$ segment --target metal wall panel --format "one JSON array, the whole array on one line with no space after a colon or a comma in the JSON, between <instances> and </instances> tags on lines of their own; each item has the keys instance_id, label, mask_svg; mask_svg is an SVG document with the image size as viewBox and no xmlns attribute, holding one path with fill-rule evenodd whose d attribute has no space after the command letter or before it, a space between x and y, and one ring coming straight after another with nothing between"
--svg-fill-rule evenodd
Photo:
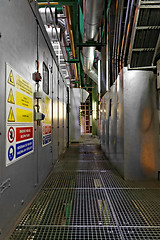
<instances>
[{"instance_id":1,"label":"metal wall panel","mask_svg":"<svg viewBox=\"0 0 160 240\"><path fill-rule=\"evenodd\" d=\"M152 72L142 71L127 71L127 69L124 69L124 109L124 157L125 161L124 170L125 179L157 178L160 163L159 159L158 150L158 113L156 103L156 80Z\"/></svg>"},{"instance_id":2,"label":"metal wall panel","mask_svg":"<svg viewBox=\"0 0 160 240\"><path fill-rule=\"evenodd\" d=\"M156 102L157 98L156 87L156 80L154 75L152 72L144 71L129 71L125 67L118 77L116 82L106 94L101 101L100 132L101 143L102 149L115 167L126 180L153 179L157 178L160 167L159 154L159 129L158 110ZM107 151L107 142L109 142L109 147ZM106 113L104 112L104 108L106 109ZM103 126L105 121L105 127Z\"/></svg>"},{"instance_id":3,"label":"metal wall panel","mask_svg":"<svg viewBox=\"0 0 160 240\"><path fill-rule=\"evenodd\" d=\"M110 111L109 118L109 156L112 163L115 164L116 158L116 142L117 126L117 95L116 90L117 92L117 87L115 83L111 88L110 95L110 108L112 108L108 110Z\"/></svg>"},{"instance_id":4,"label":"metal wall panel","mask_svg":"<svg viewBox=\"0 0 160 240\"><path fill-rule=\"evenodd\" d=\"M2 7L0 9L1 46L0 51L0 82L1 86L0 103L1 114L0 119L0 144L1 148L0 157L0 169L1 183L10 178L10 187L5 190L1 195L0 200L0 210L1 214L0 221L0 228L2 231L2 240L3 238L3 234L11 225L13 220L23 208L26 203L32 196L35 191L36 177L37 170L36 161L36 156L35 152L20 160L8 167L5 167L5 147L6 137L5 100L5 63L8 62L11 66L15 68L18 73L25 77L28 81L32 82L31 75L35 70L36 48L36 23L27 1L9 1L1 0ZM25 12L21 10L25 8ZM28 30L26 35L26 29Z\"/></svg>"},{"instance_id":5,"label":"metal wall panel","mask_svg":"<svg viewBox=\"0 0 160 240\"><path fill-rule=\"evenodd\" d=\"M116 146L117 158L117 168L122 176L124 176L124 111L123 86L123 69L120 73L120 74L117 79L117 142Z\"/></svg>"},{"instance_id":6,"label":"metal wall panel","mask_svg":"<svg viewBox=\"0 0 160 240\"><path fill-rule=\"evenodd\" d=\"M64 147L67 147L68 136L67 121L67 102L68 98L67 93L67 88L65 85L64 90Z\"/></svg>"},{"instance_id":7,"label":"metal wall panel","mask_svg":"<svg viewBox=\"0 0 160 240\"><path fill-rule=\"evenodd\" d=\"M55 161L58 157L58 98L57 100L58 92L58 76L57 78L58 74L58 70L56 65L54 61L53 62L53 136L52 140L53 144L53 162L55 162Z\"/></svg>"},{"instance_id":8,"label":"metal wall panel","mask_svg":"<svg viewBox=\"0 0 160 240\"><path fill-rule=\"evenodd\" d=\"M102 121L101 119L102 125L102 133L101 142L103 147L102 147L104 151L105 149L105 124L106 114L105 103L106 105L105 97L103 98L102 111L101 109L102 113Z\"/></svg>"},{"instance_id":9,"label":"metal wall panel","mask_svg":"<svg viewBox=\"0 0 160 240\"><path fill-rule=\"evenodd\" d=\"M71 108L70 113L70 135L71 141L74 140L78 140L80 139L81 127L80 125L79 127L79 106L81 105L80 98L81 100L80 95L80 89L78 88L72 88L70 92L70 104Z\"/></svg>"},{"instance_id":10,"label":"metal wall panel","mask_svg":"<svg viewBox=\"0 0 160 240\"><path fill-rule=\"evenodd\" d=\"M106 133L105 138L105 152L107 156L109 153L109 115L110 101L110 95L109 91L106 95L106 116L105 125L106 131L105 135Z\"/></svg>"},{"instance_id":11,"label":"metal wall panel","mask_svg":"<svg viewBox=\"0 0 160 240\"><path fill-rule=\"evenodd\" d=\"M42 63L45 62L48 68L53 67L53 79L50 71L50 90L49 95L43 94L43 96L53 97L53 126L52 143L42 147L42 122L39 127L35 121L34 126L34 152L11 165L7 167L5 165L6 126L5 109L6 102L5 89L5 63L7 62L20 74L31 83L33 83L35 91L35 84L32 79L32 73L36 71L36 66L35 61L37 57L37 41L36 37L37 25L35 17L32 12L28 1L22 0L14 1L8 1L2 0L0 11L0 22L1 36L0 41L1 45L0 52L0 82L1 86L0 103L1 114L0 119L0 185L6 181L6 189L0 195L0 211L1 215L0 220L0 228L2 232L0 238L2 239L5 232L9 229L11 225L37 190L37 188L45 178L50 170L52 165L58 159L58 143L59 139L58 134L58 124L59 104L58 106L59 90L58 79L59 71L55 62L56 60L53 50L49 50L50 44L47 34L44 41L44 34L46 34L43 24L40 23L43 35L39 27L39 40L38 44L39 50L40 72L42 75ZM62 94L61 98L62 104L64 100L64 82L61 81ZM42 83L39 89L43 92ZM61 151L64 151L64 143L62 147ZM37 11L38 20L40 17Z\"/></svg>"},{"instance_id":12,"label":"metal wall panel","mask_svg":"<svg viewBox=\"0 0 160 240\"><path fill-rule=\"evenodd\" d=\"M37 159L38 177L37 181L38 180L37 184L38 184L43 181L46 177L48 173L51 168L52 164L52 142L42 147L42 123L41 121L40 126L38 126L37 140L37 144L36 148L37 152ZM39 33L39 55L40 69L39 69L43 77L43 63L45 63L49 71L49 94L46 94L43 90L43 78L42 76L42 81L40 85L40 90L43 94L44 99L46 97L52 100L52 76L51 72L52 62L52 57L46 44L42 34L40 30ZM48 112L51 116L52 109L48 109ZM42 98L41 100L41 106L42 104ZM44 111L41 109L40 107L40 111ZM49 106L46 107L49 108ZM47 154L47 159L46 157Z\"/></svg>"},{"instance_id":13,"label":"metal wall panel","mask_svg":"<svg viewBox=\"0 0 160 240\"><path fill-rule=\"evenodd\" d=\"M63 81L61 76L60 75L59 94L59 155L62 154L63 150L64 142L64 109L63 111L64 105L63 106L64 97L64 86Z\"/></svg>"}]
</instances>

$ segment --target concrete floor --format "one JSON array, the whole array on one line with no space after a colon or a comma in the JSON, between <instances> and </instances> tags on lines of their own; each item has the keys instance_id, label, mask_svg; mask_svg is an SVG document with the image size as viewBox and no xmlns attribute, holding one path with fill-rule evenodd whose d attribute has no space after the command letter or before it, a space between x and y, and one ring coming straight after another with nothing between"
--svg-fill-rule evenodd
<instances>
[{"instance_id":1,"label":"concrete floor","mask_svg":"<svg viewBox=\"0 0 160 240\"><path fill-rule=\"evenodd\" d=\"M42 188L25 213L14 230L9 239L12 240L34 240L49 239L64 240L117 239L141 239L155 239L160 239L160 184L157 182L127 182L123 180L110 164L103 154L100 148L98 139L88 135L82 137L80 141L72 143L65 156L56 163L53 170L45 182Z\"/></svg>"}]
</instances>

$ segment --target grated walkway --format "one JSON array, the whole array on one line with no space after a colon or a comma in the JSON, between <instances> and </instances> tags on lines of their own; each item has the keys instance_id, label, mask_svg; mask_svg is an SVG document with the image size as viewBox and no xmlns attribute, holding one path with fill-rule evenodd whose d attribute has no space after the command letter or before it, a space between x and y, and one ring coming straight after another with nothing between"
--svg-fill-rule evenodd
<instances>
[{"instance_id":1,"label":"grated walkway","mask_svg":"<svg viewBox=\"0 0 160 240\"><path fill-rule=\"evenodd\" d=\"M160 184L153 182L127 182L122 179L105 158L98 145L97 141L87 135L81 143L73 143L65 155L55 166L39 193L25 213L9 238L11 240L93 240L121 240L127 240L131 239L136 240L143 240L160 239Z\"/></svg>"}]
</instances>

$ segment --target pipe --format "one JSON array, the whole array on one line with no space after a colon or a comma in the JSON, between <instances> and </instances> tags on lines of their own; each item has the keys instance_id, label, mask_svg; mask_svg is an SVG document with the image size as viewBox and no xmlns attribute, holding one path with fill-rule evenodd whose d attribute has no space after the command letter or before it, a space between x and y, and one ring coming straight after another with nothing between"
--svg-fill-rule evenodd
<instances>
[{"instance_id":1,"label":"pipe","mask_svg":"<svg viewBox=\"0 0 160 240\"><path fill-rule=\"evenodd\" d=\"M48 6L48 2L41 2L43 3L38 3L39 6L44 6L42 7L47 6ZM53 4L54 6L60 4L57 2L50 2L51 7Z\"/></svg>"},{"instance_id":2,"label":"pipe","mask_svg":"<svg viewBox=\"0 0 160 240\"><path fill-rule=\"evenodd\" d=\"M103 12L104 4L104 0L86 0L85 9L84 29L85 32L84 37L84 41L97 41L98 37L99 29L99 25ZM98 75L97 70L93 67L94 57L94 52L96 48L94 47L84 47L83 50L84 65L83 67L84 71L94 82L98 83Z\"/></svg>"},{"instance_id":3,"label":"pipe","mask_svg":"<svg viewBox=\"0 0 160 240\"><path fill-rule=\"evenodd\" d=\"M56 23L54 17L50 3L50 2L51 1L47 0L49 9L50 9L50 13L53 21L54 28L55 28L58 40L59 43L61 48L62 49L62 45L59 37L58 34ZM66 66L69 76L70 76L70 80L71 86L72 88L71 78L69 69L67 64L66 62ZM65 56L63 52L64 51L62 51L63 57L65 60Z\"/></svg>"},{"instance_id":4,"label":"pipe","mask_svg":"<svg viewBox=\"0 0 160 240\"><path fill-rule=\"evenodd\" d=\"M72 26L71 17L70 8L69 6L65 6L66 18L67 18L68 28L70 39L71 43L71 47L73 56L74 59L76 55L75 52L74 39L73 35ZM75 62L74 65L75 73L76 81L78 81L78 77L77 66Z\"/></svg>"}]
</instances>

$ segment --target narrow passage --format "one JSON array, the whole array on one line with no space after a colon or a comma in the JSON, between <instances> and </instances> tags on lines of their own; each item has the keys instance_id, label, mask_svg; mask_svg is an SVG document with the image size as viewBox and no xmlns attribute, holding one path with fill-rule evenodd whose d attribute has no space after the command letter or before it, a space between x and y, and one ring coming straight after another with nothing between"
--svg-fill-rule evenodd
<instances>
[{"instance_id":1,"label":"narrow passage","mask_svg":"<svg viewBox=\"0 0 160 240\"><path fill-rule=\"evenodd\" d=\"M125 240L134 239L143 240L160 239L160 184L153 182L125 182L110 164L100 149L99 143L97 139L90 136L83 136L79 143L72 143L70 147L65 154L65 156L55 164L54 168L48 177L39 193L25 213L9 238L11 240L93 240L120 239Z\"/></svg>"}]
</instances>

